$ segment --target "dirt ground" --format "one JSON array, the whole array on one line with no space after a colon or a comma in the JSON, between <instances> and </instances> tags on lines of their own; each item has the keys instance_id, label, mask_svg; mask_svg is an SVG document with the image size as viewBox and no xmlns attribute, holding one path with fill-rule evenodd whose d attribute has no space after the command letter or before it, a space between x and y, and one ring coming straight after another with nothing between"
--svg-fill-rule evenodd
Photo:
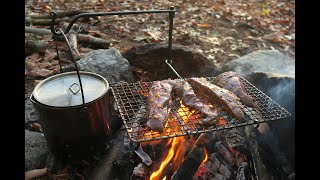
<instances>
[{"instance_id":1,"label":"dirt ground","mask_svg":"<svg viewBox=\"0 0 320 180\"><path fill-rule=\"evenodd\" d=\"M295 56L295 1L279 0L260 1L254 0L204 0L200 1L192 0L151 1L147 0L128 0L106 1L73 1L69 0L41 1L32 1L26 1L25 9L26 16L37 14L47 14L51 11L60 12L74 10L82 10L88 12L104 12L134 10L168 9L170 6L174 6L176 10L176 15L174 21L173 44L180 44L192 47L200 52L220 66L232 60L257 50L266 49L276 49L294 58ZM141 45L147 43L168 43L168 14L164 14L150 14L134 15L112 16L104 16L77 21L84 30L82 33L100 37L111 42L110 46L119 49L122 53L134 46ZM26 77L31 78L41 79L56 73L58 69L56 58L52 54L56 52L54 51L53 47L48 49L44 55L35 54L26 57ZM79 50L82 56L95 48L79 44ZM26 23L27 27L45 28L49 30L49 26ZM37 36L35 37L52 43L51 36ZM42 73L30 73L34 68L50 70ZM34 35L26 33L26 37ZM33 64L29 61L37 62Z\"/></svg>"}]
</instances>

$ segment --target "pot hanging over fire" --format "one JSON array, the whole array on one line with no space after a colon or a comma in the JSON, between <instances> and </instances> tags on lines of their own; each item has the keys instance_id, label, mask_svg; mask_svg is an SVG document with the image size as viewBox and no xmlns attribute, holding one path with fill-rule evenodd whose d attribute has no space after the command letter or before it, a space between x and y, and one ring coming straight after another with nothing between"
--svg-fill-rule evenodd
<instances>
[{"instance_id":1,"label":"pot hanging over fire","mask_svg":"<svg viewBox=\"0 0 320 180\"><path fill-rule=\"evenodd\" d=\"M109 97L110 93L108 81L103 77L97 74L89 72L79 71L75 60L71 52L70 54L77 71L61 73L50 77L44 80L37 85L31 95L30 99L36 111L38 118L43 130L49 148L56 158L63 160L74 160L87 157L91 152L94 153L104 149L105 141L111 134L110 111L110 104ZM65 35L61 30L70 51L70 45Z\"/></svg>"},{"instance_id":2,"label":"pot hanging over fire","mask_svg":"<svg viewBox=\"0 0 320 180\"><path fill-rule=\"evenodd\" d=\"M110 133L110 124L109 120L110 116L109 91L109 85L106 79L101 76L100 75L88 72L79 72L82 84L83 92L81 90L76 72L69 72L52 76L44 80L36 86L30 98L35 108L49 147L53 153L63 153L62 157L58 155L60 159L65 155L79 156L86 155L89 149L98 149L103 147L105 139ZM82 101L82 93L84 98L84 104Z\"/></svg>"}]
</instances>

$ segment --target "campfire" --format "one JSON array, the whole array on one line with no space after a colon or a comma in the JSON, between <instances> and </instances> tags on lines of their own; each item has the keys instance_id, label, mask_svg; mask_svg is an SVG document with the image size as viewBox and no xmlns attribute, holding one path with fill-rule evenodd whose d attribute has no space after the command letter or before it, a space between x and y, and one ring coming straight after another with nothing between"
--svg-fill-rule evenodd
<instances>
[{"instance_id":1,"label":"campfire","mask_svg":"<svg viewBox=\"0 0 320 180\"><path fill-rule=\"evenodd\" d=\"M246 127L251 132L247 132L240 126L245 126L256 123L256 121L263 122L283 117L290 114L244 79L242 79L248 92L258 101L260 109L244 107L246 115L244 120L235 120L226 113L221 115L213 127L209 127L203 126L197 123L201 117L199 113L186 107L178 97L174 96L172 106L173 110L166 123L163 132L160 133L149 129L145 124L146 120L146 100L150 86L150 82L144 82L119 84L117 83L110 85L121 115L131 141L141 145L143 151L147 156L152 157L152 163L148 166L140 164L134 168L141 171L133 171L132 177L154 180L173 179L245 179L256 180L259 176L270 177L267 171L261 172L261 157L250 152L255 148L251 143L247 142L251 133L254 133L254 129ZM143 156L139 156L143 162L146 161ZM212 81L215 79L210 77L206 78Z\"/></svg>"}]
</instances>

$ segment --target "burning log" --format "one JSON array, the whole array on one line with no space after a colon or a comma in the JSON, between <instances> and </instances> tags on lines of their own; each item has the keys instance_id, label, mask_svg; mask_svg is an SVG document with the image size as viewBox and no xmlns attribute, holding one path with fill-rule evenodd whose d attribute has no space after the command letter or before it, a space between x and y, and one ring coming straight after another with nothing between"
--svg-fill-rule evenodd
<instances>
[{"instance_id":1,"label":"burning log","mask_svg":"<svg viewBox=\"0 0 320 180\"><path fill-rule=\"evenodd\" d=\"M216 135L215 137L215 132L210 132L212 133L203 133L199 136L194 145L190 151L185 158L183 162L172 176L171 180L186 179L187 179L194 176L194 175L197 171L199 166L204 158L204 146L207 144L212 144L212 141L215 141Z\"/></svg>"},{"instance_id":2,"label":"burning log","mask_svg":"<svg viewBox=\"0 0 320 180\"><path fill-rule=\"evenodd\" d=\"M228 179L231 177L232 173L231 172L225 165L221 164L220 168L218 170L219 173L223 175Z\"/></svg>"},{"instance_id":3,"label":"burning log","mask_svg":"<svg viewBox=\"0 0 320 180\"><path fill-rule=\"evenodd\" d=\"M212 171L211 170L212 163L209 161L206 162L201 164L198 169L197 171L193 177L193 179L210 179L214 177L212 176L214 176Z\"/></svg>"},{"instance_id":4,"label":"burning log","mask_svg":"<svg viewBox=\"0 0 320 180\"><path fill-rule=\"evenodd\" d=\"M218 173L214 175L214 177L210 180L227 180L227 178L223 175Z\"/></svg>"},{"instance_id":5,"label":"burning log","mask_svg":"<svg viewBox=\"0 0 320 180\"><path fill-rule=\"evenodd\" d=\"M233 156L227 148L225 148L221 141L218 141L217 143L216 141L215 148L217 148L219 152L223 155L224 159L227 161L227 165L230 167L232 167L235 163L236 162Z\"/></svg>"},{"instance_id":6,"label":"burning log","mask_svg":"<svg viewBox=\"0 0 320 180\"><path fill-rule=\"evenodd\" d=\"M212 153L210 156L210 160L212 164L211 168L211 172L213 173L217 173L219 168L221 167L221 165L220 161L216 158L217 154L218 153Z\"/></svg>"}]
</instances>

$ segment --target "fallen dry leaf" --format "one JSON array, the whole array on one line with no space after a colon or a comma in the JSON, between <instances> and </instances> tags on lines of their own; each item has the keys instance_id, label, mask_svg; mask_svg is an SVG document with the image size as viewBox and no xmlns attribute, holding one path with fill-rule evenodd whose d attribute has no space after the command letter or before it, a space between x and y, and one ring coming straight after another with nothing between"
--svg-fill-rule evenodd
<instances>
[{"instance_id":1,"label":"fallen dry leaf","mask_svg":"<svg viewBox=\"0 0 320 180\"><path fill-rule=\"evenodd\" d=\"M203 28L207 28L211 26L208 24L197 24L197 27Z\"/></svg>"},{"instance_id":2,"label":"fallen dry leaf","mask_svg":"<svg viewBox=\"0 0 320 180\"><path fill-rule=\"evenodd\" d=\"M42 58L46 61L50 61L54 59L57 55L57 53L55 52L46 52L46 54L44 58Z\"/></svg>"}]
</instances>

